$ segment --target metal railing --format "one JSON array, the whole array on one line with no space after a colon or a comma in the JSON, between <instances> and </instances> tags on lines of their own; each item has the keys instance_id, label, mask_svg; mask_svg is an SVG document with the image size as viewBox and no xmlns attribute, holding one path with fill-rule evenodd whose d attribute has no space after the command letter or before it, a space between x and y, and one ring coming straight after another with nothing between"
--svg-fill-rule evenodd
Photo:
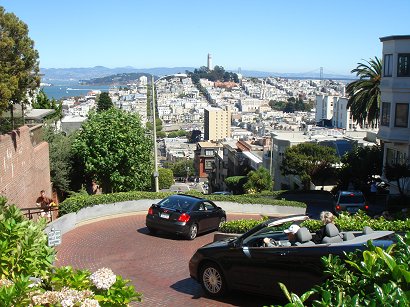
<instances>
[{"instance_id":1,"label":"metal railing","mask_svg":"<svg viewBox=\"0 0 410 307\"><path fill-rule=\"evenodd\" d=\"M24 216L31 220L36 220L40 217L43 217L42 214L46 213L45 217L47 217L48 212L49 214L50 212L50 222L56 219L57 219L58 213L58 207L52 206L50 206L46 208L32 207L34 208L22 208L20 209L22 212Z\"/></svg>"}]
</instances>

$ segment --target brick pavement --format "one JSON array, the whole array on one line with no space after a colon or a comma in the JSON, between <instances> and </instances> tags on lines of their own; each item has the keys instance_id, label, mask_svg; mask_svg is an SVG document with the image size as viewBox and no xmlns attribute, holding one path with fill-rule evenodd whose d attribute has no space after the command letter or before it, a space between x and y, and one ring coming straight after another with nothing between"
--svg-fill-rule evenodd
<instances>
[{"instance_id":1,"label":"brick pavement","mask_svg":"<svg viewBox=\"0 0 410 307\"><path fill-rule=\"evenodd\" d=\"M141 213L123 217L119 217L95 222L78 227L63 236L62 244L57 247L57 266L69 265L75 268L94 271L102 267L110 267L114 273L131 280L137 291L143 293L143 302L134 305L147 306L261 306L273 304L272 299L238 292L232 292L222 299L216 300L208 298L204 295L200 285L190 278L188 267L189 260L198 247L213 241L214 232L198 236L194 241L190 241L164 234L153 236L149 234L145 226L145 213ZM248 215L228 214L228 220L244 218L260 218L256 215Z\"/></svg>"}]
</instances>

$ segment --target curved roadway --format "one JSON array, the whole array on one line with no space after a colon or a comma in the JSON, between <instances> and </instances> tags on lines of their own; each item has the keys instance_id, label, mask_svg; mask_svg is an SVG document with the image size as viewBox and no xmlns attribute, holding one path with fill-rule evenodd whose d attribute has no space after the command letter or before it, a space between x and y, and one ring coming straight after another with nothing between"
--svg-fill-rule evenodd
<instances>
[{"instance_id":1,"label":"curved roadway","mask_svg":"<svg viewBox=\"0 0 410 307\"><path fill-rule=\"evenodd\" d=\"M213 241L214 232L198 236L194 241L188 241L173 236L162 234L155 236L149 234L145 226L145 212L137 214L103 220L80 226L64 235L61 245L57 247L57 266L64 266L69 265L78 269L88 269L92 272L103 267L108 267L125 279L129 279L137 291L143 293L143 302L134 304L140 306L262 306L276 303L272 298L260 297L244 293L232 292L222 299L217 300L206 297L200 285L189 277L188 263L190 258L199 247ZM228 220L244 218L250 218L259 219L260 215L248 215L228 214Z\"/></svg>"}]
</instances>

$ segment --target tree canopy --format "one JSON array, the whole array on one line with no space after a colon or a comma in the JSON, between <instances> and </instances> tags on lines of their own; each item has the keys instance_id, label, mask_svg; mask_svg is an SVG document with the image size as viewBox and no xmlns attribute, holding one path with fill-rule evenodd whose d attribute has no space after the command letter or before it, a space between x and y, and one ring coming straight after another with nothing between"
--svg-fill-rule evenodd
<instances>
[{"instance_id":1,"label":"tree canopy","mask_svg":"<svg viewBox=\"0 0 410 307\"><path fill-rule=\"evenodd\" d=\"M3 7L0 6L0 115L7 109L13 110L13 105L20 102L23 105L28 102L27 96L33 96L40 83L38 53L34 46L34 42L28 35L28 26L12 13L6 13Z\"/></svg>"},{"instance_id":2,"label":"tree canopy","mask_svg":"<svg viewBox=\"0 0 410 307\"><path fill-rule=\"evenodd\" d=\"M340 173L340 187L346 189L350 182L359 189L364 190L375 175L381 175L383 164L383 153L380 146L376 145L374 146L358 147L356 146L352 151L347 153L342 157L341 161L343 164Z\"/></svg>"},{"instance_id":3,"label":"tree canopy","mask_svg":"<svg viewBox=\"0 0 410 307\"><path fill-rule=\"evenodd\" d=\"M97 112L105 111L114 106L111 98L110 97L108 92L102 92L99 96L97 100Z\"/></svg>"},{"instance_id":4,"label":"tree canopy","mask_svg":"<svg viewBox=\"0 0 410 307\"><path fill-rule=\"evenodd\" d=\"M151 179L153 172L153 156L152 152L153 148L152 140L146 135L146 130L142 128L138 114L129 113L115 108L110 108L109 110L98 113L91 113L88 120L83 124L78 136L74 141L73 148L76 153L81 159L84 165L85 173L98 183L105 193L136 190L149 190L151 187Z\"/></svg>"},{"instance_id":5,"label":"tree canopy","mask_svg":"<svg viewBox=\"0 0 410 307\"><path fill-rule=\"evenodd\" d=\"M271 191L272 189L272 178L268 170L262 166L257 169L258 170L253 170L248 173L247 176L247 181L244 186L245 190L249 193L254 193L264 191Z\"/></svg>"},{"instance_id":6,"label":"tree canopy","mask_svg":"<svg viewBox=\"0 0 410 307\"><path fill-rule=\"evenodd\" d=\"M329 169L333 168L335 163L339 162L339 159L334 148L313 143L302 143L286 148L281 166L281 171L283 175L296 175L300 177L305 189L309 189L309 185L312 180L317 178L321 178L325 169Z\"/></svg>"},{"instance_id":7,"label":"tree canopy","mask_svg":"<svg viewBox=\"0 0 410 307\"><path fill-rule=\"evenodd\" d=\"M350 108L353 119L358 122L361 126L366 123L376 127L379 119L381 92L380 94L380 86L382 66L380 59L376 58L371 59L365 63L358 63L357 67L350 72L355 73L359 78L359 79L348 84L346 88L346 92L349 97L347 107Z\"/></svg>"}]
</instances>

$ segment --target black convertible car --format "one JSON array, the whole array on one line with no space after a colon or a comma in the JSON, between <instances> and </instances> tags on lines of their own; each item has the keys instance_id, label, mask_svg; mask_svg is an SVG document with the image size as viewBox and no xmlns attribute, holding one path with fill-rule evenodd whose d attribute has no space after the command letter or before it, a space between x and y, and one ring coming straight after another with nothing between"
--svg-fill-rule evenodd
<instances>
[{"instance_id":1,"label":"black convertible car","mask_svg":"<svg viewBox=\"0 0 410 307\"><path fill-rule=\"evenodd\" d=\"M191 240L195 239L198 233L218 229L221 224L226 221L226 214L224 210L217 206L211 201L206 199L188 195L176 194L163 199L157 204L153 204L149 209L146 218L146 225L149 231L154 234L158 231L163 231L179 235L182 235Z\"/></svg>"},{"instance_id":2,"label":"black convertible car","mask_svg":"<svg viewBox=\"0 0 410 307\"><path fill-rule=\"evenodd\" d=\"M284 283L290 291L299 294L306 292L314 285L323 282L326 277L323 273L321 257L331 254L343 256L343 253L358 250L364 250L368 240L372 240L374 245L386 247L392 244L393 231L374 231L368 227L361 231L343 232L339 233L337 227L326 227L326 235L321 244L316 244L312 241L312 235L307 228L301 227L296 233L296 241L291 245L282 229L284 225L297 224L307 219L307 216L299 215L273 219L262 223L241 236L211 243L198 249L189 262L190 275L201 284L206 294L212 297L222 296L228 290L235 289L273 296L283 296L278 283ZM266 237L272 244L266 246Z\"/></svg>"}]
</instances>

